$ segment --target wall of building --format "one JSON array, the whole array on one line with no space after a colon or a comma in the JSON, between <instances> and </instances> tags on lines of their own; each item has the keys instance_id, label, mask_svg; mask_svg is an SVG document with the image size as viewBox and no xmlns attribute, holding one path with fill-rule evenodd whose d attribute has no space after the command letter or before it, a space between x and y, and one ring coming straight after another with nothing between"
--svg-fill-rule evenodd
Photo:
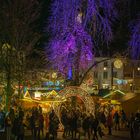
<instances>
[{"instance_id":1,"label":"wall of building","mask_svg":"<svg viewBox=\"0 0 140 140\"><path fill-rule=\"evenodd\" d=\"M124 74L124 79L128 81L127 84L126 89L127 91L131 91L134 92L136 90L140 90L140 60L127 60L127 63L125 63L123 72Z\"/></svg>"},{"instance_id":2,"label":"wall of building","mask_svg":"<svg viewBox=\"0 0 140 140\"><path fill-rule=\"evenodd\" d=\"M106 88L112 89L115 85L115 88L117 85L117 88L121 88L120 84L118 83L118 79L119 80L123 79L123 67L119 68L120 69L116 68L115 69L114 63L115 59L110 59L106 61L98 64L98 65L93 68L93 74L94 84L97 84L99 88L99 89ZM94 59L97 61L101 61L105 59L108 59L106 58L99 57Z\"/></svg>"},{"instance_id":3,"label":"wall of building","mask_svg":"<svg viewBox=\"0 0 140 140\"><path fill-rule=\"evenodd\" d=\"M140 60L134 61L135 60L131 60L121 59L122 63L122 67L120 68L116 68L114 64L114 63L116 60L117 59L113 58L106 61L100 63L94 67L92 71L93 75L93 84L98 86L98 89L108 88L109 89L113 89L113 88L117 89L122 90L127 93L128 92L134 92L134 90L140 91ZM108 58L101 57L97 57L96 56L95 61L99 62L106 59Z\"/></svg>"}]
</instances>

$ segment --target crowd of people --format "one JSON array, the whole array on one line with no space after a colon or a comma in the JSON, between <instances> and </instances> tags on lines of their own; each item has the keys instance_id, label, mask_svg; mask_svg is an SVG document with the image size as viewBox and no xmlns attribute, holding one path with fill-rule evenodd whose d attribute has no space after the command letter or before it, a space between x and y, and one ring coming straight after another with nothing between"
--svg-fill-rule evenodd
<instances>
[{"instance_id":1,"label":"crowd of people","mask_svg":"<svg viewBox=\"0 0 140 140\"><path fill-rule=\"evenodd\" d=\"M33 140L38 140L42 139L47 140L56 140L57 138L58 130L61 128L59 127L63 128L63 137L64 139L68 137L72 139L79 139L86 138L89 140L96 140L100 139L97 137L102 137L107 134L112 136L112 129L118 131L123 128L129 127L130 129L130 135L132 138L136 137L139 131L140 121L140 112L138 112L134 115L133 113L131 116L129 120L124 110L112 112L111 110L106 113L103 111L96 111L94 115L89 112L85 112L80 110L76 108L70 109L72 110L66 109L62 109L61 112L60 116L58 117L54 110L48 113L44 113L43 114L42 109L39 105L39 107L34 107L29 111L24 111L20 106L19 109L15 111L15 110L11 108L9 112L5 116L4 124L6 129L7 136L7 140L11 140L11 138L15 140L24 140L25 134L25 129L29 130L31 132Z\"/></svg>"},{"instance_id":2,"label":"crowd of people","mask_svg":"<svg viewBox=\"0 0 140 140\"><path fill-rule=\"evenodd\" d=\"M138 110L139 111L134 114L135 113L131 113L131 116L129 121L130 135L132 139L138 138L137 137L139 133L140 125L140 111Z\"/></svg>"},{"instance_id":3,"label":"crowd of people","mask_svg":"<svg viewBox=\"0 0 140 140\"><path fill-rule=\"evenodd\" d=\"M109 110L107 114L103 112L105 111L97 112L93 115L93 114L83 112L79 112L79 110L73 110L70 112L66 110L65 109L62 113L61 120L64 127L64 132L63 136L66 137L67 135L71 135L72 139L75 139L76 137L76 133L78 133L78 138L80 139L81 136L85 136L87 135L89 140L90 140L90 138L98 140L98 137L101 137L105 135L105 134L112 135L112 131L113 127L115 130L120 130L120 126L121 128L125 128L127 124L127 118L125 113L123 110L120 112L116 111L113 115L111 111L110 112ZM104 132L106 128L107 130L108 128L107 132L108 133Z\"/></svg>"},{"instance_id":4,"label":"crowd of people","mask_svg":"<svg viewBox=\"0 0 140 140\"><path fill-rule=\"evenodd\" d=\"M19 109L15 111L15 110L11 108L8 114L6 114L5 119L5 126L7 134L7 140L10 140L12 135L13 139L16 140L24 140L25 133L25 129L26 129L30 130L34 140L39 140L40 138L40 134L43 135L44 135L44 116L42 112L42 108L41 107L37 108L38 107L33 107L30 111L26 111L26 113L20 106Z\"/></svg>"}]
</instances>

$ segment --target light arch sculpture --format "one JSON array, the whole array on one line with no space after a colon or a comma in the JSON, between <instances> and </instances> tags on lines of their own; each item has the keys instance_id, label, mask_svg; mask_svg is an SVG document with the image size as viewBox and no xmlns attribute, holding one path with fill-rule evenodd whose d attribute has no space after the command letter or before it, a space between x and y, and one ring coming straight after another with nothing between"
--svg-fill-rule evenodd
<instances>
[{"instance_id":1,"label":"light arch sculpture","mask_svg":"<svg viewBox=\"0 0 140 140\"><path fill-rule=\"evenodd\" d=\"M70 86L66 87L60 91L59 92L58 94L60 94L58 95L66 99L70 97L75 96L81 99L83 102L85 106L86 112L89 113L93 114L94 115L95 110L95 106L94 101L90 95L90 94L85 91L85 90L80 87L76 86ZM55 112L59 118L60 120L60 110L62 103L61 103L56 107L54 107Z\"/></svg>"}]
</instances>

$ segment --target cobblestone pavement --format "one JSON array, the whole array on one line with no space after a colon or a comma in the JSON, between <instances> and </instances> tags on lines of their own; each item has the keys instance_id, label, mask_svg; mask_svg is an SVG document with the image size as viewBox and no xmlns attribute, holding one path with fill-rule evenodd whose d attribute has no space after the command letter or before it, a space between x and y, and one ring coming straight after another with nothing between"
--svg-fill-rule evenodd
<instances>
[{"instance_id":1,"label":"cobblestone pavement","mask_svg":"<svg viewBox=\"0 0 140 140\"><path fill-rule=\"evenodd\" d=\"M113 131L111 137L110 135L106 135L101 138L100 139L100 136L98 140L131 140L130 135L128 130L123 130L119 131ZM25 135L26 135L24 140L34 140L31 136L31 132L30 131L26 131ZM58 132L58 139L56 140L72 140L72 138L68 137L64 139L63 137L62 139L62 135L63 133L62 132ZM0 140L6 140L6 134L4 133L0 133ZM80 138L80 140L88 140L88 138L83 136L83 137ZM134 140L140 140L140 133L137 138L137 139ZM44 136L43 138L42 136L40 140L44 140ZM11 138L11 140L15 140L13 139Z\"/></svg>"}]
</instances>

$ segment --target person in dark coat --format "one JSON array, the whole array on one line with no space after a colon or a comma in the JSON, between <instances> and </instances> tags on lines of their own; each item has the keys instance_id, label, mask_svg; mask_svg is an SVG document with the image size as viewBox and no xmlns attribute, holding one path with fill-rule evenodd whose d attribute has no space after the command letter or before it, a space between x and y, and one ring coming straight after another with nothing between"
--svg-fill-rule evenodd
<instances>
[{"instance_id":1,"label":"person in dark coat","mask_svg":"<svg viewBox=\"0 0 140 140\"><path fill-rule=\"evenodd\" d=\"M111 114L110 111L107 117L107 123L108 131L108 135L112 135L112 131L113 119Z\"/></svg>"},{"instance_id":2,"label":"person in dark coat","mask_svg":"<svg viewBox=\"0 0 140 140\"><path fill-rule=\"evenodd\" d=\"M86 115L84 119L83 120L82 128L83 128L85 135L85 137L87 133L88 135L88 139L90 139L90 117Z\"/></svg>"},{"instance_id":3,"label":"person in dark coat","mask_svg":"<svg viewBox=\"0 0 140 140\"><path fill-rule=\"evenodd\" d=\"M103 111L102 111L99 116L100 121L105 127L106 123L106 117Z\"/></svg>"},{"instance_id":4,"label":"person in dark coat","mask_svg":"<svg viewBox=\"0 0 140 140\"><path fill-rule=\"evenodd\" d=\"M127 119L126 114L123 109L121 112L121 128L125 128L126 127Z\"/></svg>"},{"instance_id":5,"label":"person in dark coat","mask_svg":"<svg viewBox=\"0 0 140 140\"><path fill-rule=\"evenodd\" d=\"M31 114L29 121L30 121L30 127L32 135L33 136L34 136L35 124L35 118L32 112L32 116Z\"/></svg>"},{"instance_id":6,"label":"person in dark coat","mask_svg":"<svg viewBox=\"0 0 140 140\"><path fill-rule=\"evenodd\" d=\"M41 133L42 131L42 136L44 136L44 117L42 113L39 115L39 127Z\"/></svg>"},{"instance_id":7,"label":"person in dark coat","mask_svg":"<svg viewBox=\"0 0 140 140\"><path fill-rule=\"evenodd\" d=\"M139 122L140 120L138 118L136 113L135 117L133 113L131 114L130 123L130 135L132 139L136 139L139 132L139 126L140 128Z\"/></svg>"},{"instance_id":8,"label":"person in dark coat","mask_svg":"<svg viewBox=\"0 0 140 140\"><path fill-rule=\"evenodd\" d=\"M0 130L3 130L4 131L5 124L5 120L6 112L5 114L3 110L0 110ZM11 119L10 118L10 120L11 120Z\"/></svg>"},{"instance_id":9,"label":"person in dark coat","mask_svg":"<svg viewBox=\"0 0 140 140\"><path fill-rule=\"evenodd\" d=\"M9 116L6 116L5 121L5 126L6 132L7 140L10 140L11 135L11 131L12 121L11 121Z\"/></svg>"},{"instance_id":10,"label":"person in dark coat","mask_svg":"<svg viewBox=\"0 0 140 140\"><path fill-rule=\"evenodd\" d=\"M19 129L19 125L17 124L19 124L19 120L18 116L16 116L13 123L12 128L12 134L14 135L15 139L17 138Z\"/></svg>"},{"instance_id":11,"label":"person in dark coat","mask_svg":"<svg viewBox=\"0 0 140 140\"><path fill-rule=\"evenodd\" d=\"M115 130L120 130L120 117L118 111L116 111L113 117L114 119L115 126Z\"/></svg>"},{"instance_id":12,"label":"person in dark coat","mask_svg":"<svg viewBox=\"0 0 140 140\"><path fill-rule=\"evenodd\" d=\"M129 122L130 134L130 135L133 140L134 136L134 131L133 127L135 119L134 114L132 112L130 118Z\"/></svg>"},{"instance_id":13,"label":"person in dark coat","mask_svg":"<svg viewBox=\"0 0 140 140\"><path fill-rule=\"evenodd\" d=\"M20 118L18 124L17 123L18 127L17 138L17 140L24 140L25 130L25 128L23 127L27 126L23 123L23 119Z\"/></svg>"},{"instance_id":14,"label":"person in dark coat","mask_svg":"<svg viewBox=\"0 0 140 140\"><path fill-rule=\"evenodd\" d=\"M97 118L96 116L95 118L93 117L92 116L91 125L92 132L94 132L93 137L94 139L98 140L98 135L97 134L99 123L98 119Z\"/></svg>"},{"instance_id":15,"label":"person in dark coat","mask_svg":"<svg viewBox=\"0 0 140 140\"><path fill-rule=\"evenodd\" d=\"M57 138L57 132L59 125L59 121L58 117L54 114L52 118L50 118L49 123L49 138L53 140L56 140Z\"/></svg>"},{"instance_id":16,"label":"person in dark coat","mask_svg":"<svg viewBox=\"0 0 140 140\"><path fill-rule=\"evenodd\" d=\"M73 113L70 120L70 126L72 135L72 139L75 139L76 138L77 124L77 117L75 113Z\"/></svg>"},{"instance_id":17,"label":"person in dark coat","mask_svg":"<svg viewBox=\"0 0 140 140\"><path fill-rule=\"evenodd\" d=\"M24 116L24 112L20 106L19 111L19 119L21 119L22 120Z\"/></svg>"},{"instance_id":18,"label":"person in dark coat","mask_svg":"<svg viewBox=\"0 0 140 140\"><path fill-rule=\"evenodd\" d=\"M64 128L63 137L65 138L67 134L68 128L67 127L67 123L68 121L67 112L65 111L62 112L61 121L62 123Z\"/></svg>"}]
</instances>

